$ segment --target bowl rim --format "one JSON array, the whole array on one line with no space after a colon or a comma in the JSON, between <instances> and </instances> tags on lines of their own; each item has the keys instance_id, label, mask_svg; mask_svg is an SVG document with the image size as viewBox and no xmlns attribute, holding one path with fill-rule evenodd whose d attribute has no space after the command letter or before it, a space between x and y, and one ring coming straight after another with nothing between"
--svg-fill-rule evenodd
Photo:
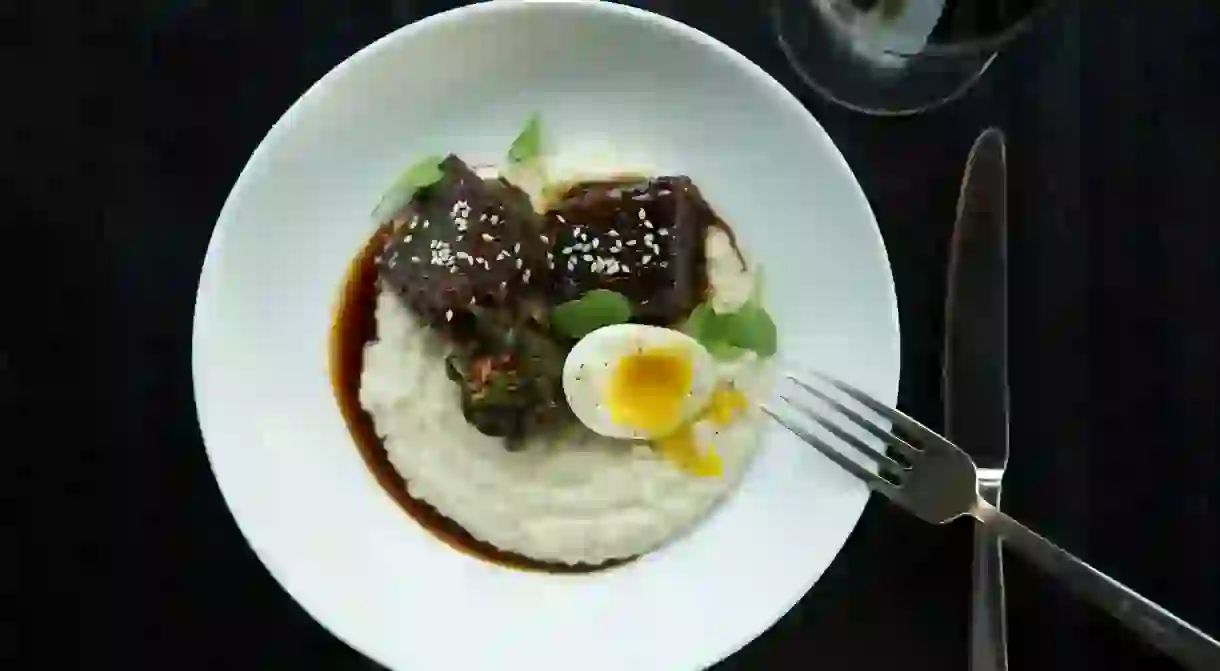
<instances>
[{"instance_id":1,"label":"bowl rim","mask_svg":"<svg viewBox=\"0 0 1220 671\"><path fill-rule=\"evenodd\" d=\"M513 2L489 0L436 13L395 29L353 53L311 84L270 127L241 169L219 213L207 247L197 287L192 327L192 384L197 420L205 453L223 499L243 537L263 565L285 592L331 635L368 658L379 661L377 656L319 619L287 585L282 569L253 537L220 477L206 437L209 413L200 380L201 344L210 328L207 307L220 280L220 262L236 202L241 201L253 178L251 174L264 160L264 154L285 134L290 132L295 121L344 74L398 41L409 40L424 32L459 23L478 15L535 11L546 5L597 15L624 17L659 29L677 39L685 39L705 47L769 91L777 103L799 111L816 130L815 140L824 144L826 158L836 163L835 170L845 172L855 186L853 196L872 222L872 239L884 264L888 320L893 328L892 352L887 353L894 364L893 384L882 400L892 402L896 399L901 337L893 275L885 243L870 204L849 165L827 132L799 99L756 63L721 41L678 20L637 7L595 0L528 0ZM724 641L713 658L704 660L708 666L732 656L768 629L802 599L806 592L794 593L781 611L760 631L747 633L739 640ZM854 512L850 527L854 530L868 500L866 496ZM841 552L850 532L833 552L832 560Z\"/></svg>"}]
</instances>

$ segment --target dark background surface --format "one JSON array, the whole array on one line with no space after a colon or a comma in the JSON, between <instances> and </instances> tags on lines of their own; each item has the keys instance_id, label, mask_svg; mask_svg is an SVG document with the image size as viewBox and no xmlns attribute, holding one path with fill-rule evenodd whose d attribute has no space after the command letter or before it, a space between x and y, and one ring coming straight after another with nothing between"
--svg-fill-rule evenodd
<instances>
[{"instance_id":1,"label":"dark background surface","mask_svg":"<svg viewBox=\"0 0 1220 671\"><path fill-rule=\"evenodd\" d=\"M157 3L15 4L3 9L11 127L2 194L10 207L1 248L10 321L0 337L0 389L6 409L4 485L15 538L5 545L5 592L0 667L49 668L58 660L115 668L362 669L372 665L315 624L271 578L241 537L209 472L194 414L189 363L193 294L211 228L236 175L267 129L308 86L348 55L392 29L455 3L415 1L261 2L166 0ZM1004 127L1010 140L1012 450L1004 503L1015 516L1212 634L1220 636L1220 480L1217 457L1220 363L1219 133L1211 110L1220 84L1220 25L1209 2L1085 3L1061 10L1010 47L966 98L931 114L896 121L863 117L832 106L804 88L780 54L758 3L663 0L637 3L689 22L744 53L802 98L844 153L872 203L886 240L897 286L903 335L902 407L935 427L940 424L939 353L947 245L963 160L976 133L990 124ZM845 549L809 595L775 627L723 665L725 669L966 669L970 526L927 527L873 499ZM1010 556L1008 568L1012 668L1172 669L1105 618Z\"/></svg>"}]
</instances>

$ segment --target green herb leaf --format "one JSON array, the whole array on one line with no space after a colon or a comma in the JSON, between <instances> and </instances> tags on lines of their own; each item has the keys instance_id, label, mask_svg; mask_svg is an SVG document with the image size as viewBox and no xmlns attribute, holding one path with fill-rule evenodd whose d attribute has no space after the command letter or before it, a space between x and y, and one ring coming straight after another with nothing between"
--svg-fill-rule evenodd
<instances>
[{"instance_id":1,"label":"green herb leaf","mask_svg":"<svg viewBox=\"0 0 1220 671\"><path fill-rule=\"evenodd\" d=\"M702 303L693 310L681 330L688 335L707 347L724 340L724 316L717 314L709 303Z\"/></svg>"},{"instance_id":2,"label":"green herb leaf","mask_svg":"<svg viewBox=\"0 0 1220 671\"><path fill-rule=\"evenodd\" d=\"M701 343L715 358L726 361L735 359L748 349L763 357L773 356L777 348L777 336L775 324L769 315L757 300L751 299L739 311L729 314L717 314L708 302L694 308L681 330Z\"/></svg>"},{"instance_id":3,"label":"green herb leaf","mask_svg":"<svg viewBox=\"0 0 1220 671\"><path fill-rule=\"evenodd\" d=\"M706 348L713 357L720 361L730 362L736 360L745 354L748 350L735 346L723 341L715 341L705 345Z\"/></svg>"},{"instance_id":4,"label":"green herb leaf","mask_svg":"<svg viewBox=\"0 0 1220 671\"><path fill-rule=\"evenodd\" d=\"M629 300L621 294L609 290L598 289L589 292L580 298L557 306L551 311L551 325L557 332L572 338L580 338L598 328L605 326L627 322L631 316L631 306Z\"/></svg>"},{"instance_id":5,"label":"green herb leaf","mask_svg":"<svg viewBox=\"0 0 1220 671\"><path fill-rule=\"evenodd\" d=\"M541 120L539 114L534 114L528 119L524 128L513 142L508 151L509 162L515 164L524 164L534 162L542 155L542 137Z\"/></svg>"},{"instance_id":6,"label":"green herb leaf","mask_svg":"<svg viewBox=\"0 0 1220 671\"><path fill-rule=\"evenodd\" d=\"M410 202L418 190L433 185L442 179L443 173L439 166L444 157L436 156L429 156L406 169L395 181L381 199L371 215L379 223L386 221Z\"/></svg>"},{"instance_id":7,"label":"green herb leaf","mask_svg":"<svg viewBox=\"0 0 1220 671\"><path fill-rule=\"evenodd\" d=\"M763 307L755 301L750 301L738 311L725 316L725 332L726 340L730 345L754 351L762 357L771 357L777 352L777 331L775 323Z\"/></svg>"}]
</instances>

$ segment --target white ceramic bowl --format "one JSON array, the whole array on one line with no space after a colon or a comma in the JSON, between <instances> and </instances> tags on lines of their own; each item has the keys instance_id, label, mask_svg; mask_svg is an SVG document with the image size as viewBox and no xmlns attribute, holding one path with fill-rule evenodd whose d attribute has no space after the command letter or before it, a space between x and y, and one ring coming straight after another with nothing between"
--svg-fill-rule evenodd
<instances>
[{"instance_id":1,"label":"white ceramic bowl","mask_svg":"<svg viewBox=\"0 0 1220 671\"><path fill-rule=\"evenodd\" d=\"M768 628L812 586L846 540L866 501L867 491L813 451L775 427L738 491L690 534L621 568L575 577L510 570L460 554L419 527L382 490L360 459L336 407L327 373L327 338L344 270L371 232L369 211L399 170L425 154L453 152L475 162L498 160L530 111L539 111L562 164L592 168L636 167L690 175L766 269L769 304L781 331L781 356L835 372L888 402L896 396L899 348L895 299L886 254L866 199L830 139L793 96L741 55L694 29L643 11L605 3L494 3L452 11L400 29L348 59L305 93L270 131L244 168L219 218L203 268L196 305L193 364L199 418L214 473L244 535L275 577L316 619L352 646L394 669L618 669L670 671L710 666Z\"/></svg>"}]
</instances>

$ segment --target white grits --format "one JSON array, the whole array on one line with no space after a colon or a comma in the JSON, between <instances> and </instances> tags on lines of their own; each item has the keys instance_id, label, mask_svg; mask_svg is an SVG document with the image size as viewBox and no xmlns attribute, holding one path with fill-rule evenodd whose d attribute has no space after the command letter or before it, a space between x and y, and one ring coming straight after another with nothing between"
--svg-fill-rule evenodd
<instances>
[{"instance_id":1,"label":"white grits","mask_svg":"<svg viewBox=\"0 0 1220 671\"><path fill-rule=\"evenodd\" d=\"M485 436L468 424L461 413L459 388L445 376L445 346L432 331L422 326L391 292L383 291L376 300L377 341L366 346L359 398L382 438L390 461L406 482L409 495L426 501L472 535L499 548L544 561L593 564L648 552L690 528L737 484L758 447L762 419L756 407L717 435L709 424L701 421L695 428L699 446L713 445L723 462L724 478L690 476L653 453L646 444L633 444L598 436L579 426L564 440L533 439L519 452L505 451L502 439ZM714 294L749 296L750 277L711 255L733 254L731 247L711 238L724 233L712 230L707 245L709 277ZM768 390L768 366L751 355L717 366L720 379L731 380L755 405Z\"/></svg>"}]
</instances>

